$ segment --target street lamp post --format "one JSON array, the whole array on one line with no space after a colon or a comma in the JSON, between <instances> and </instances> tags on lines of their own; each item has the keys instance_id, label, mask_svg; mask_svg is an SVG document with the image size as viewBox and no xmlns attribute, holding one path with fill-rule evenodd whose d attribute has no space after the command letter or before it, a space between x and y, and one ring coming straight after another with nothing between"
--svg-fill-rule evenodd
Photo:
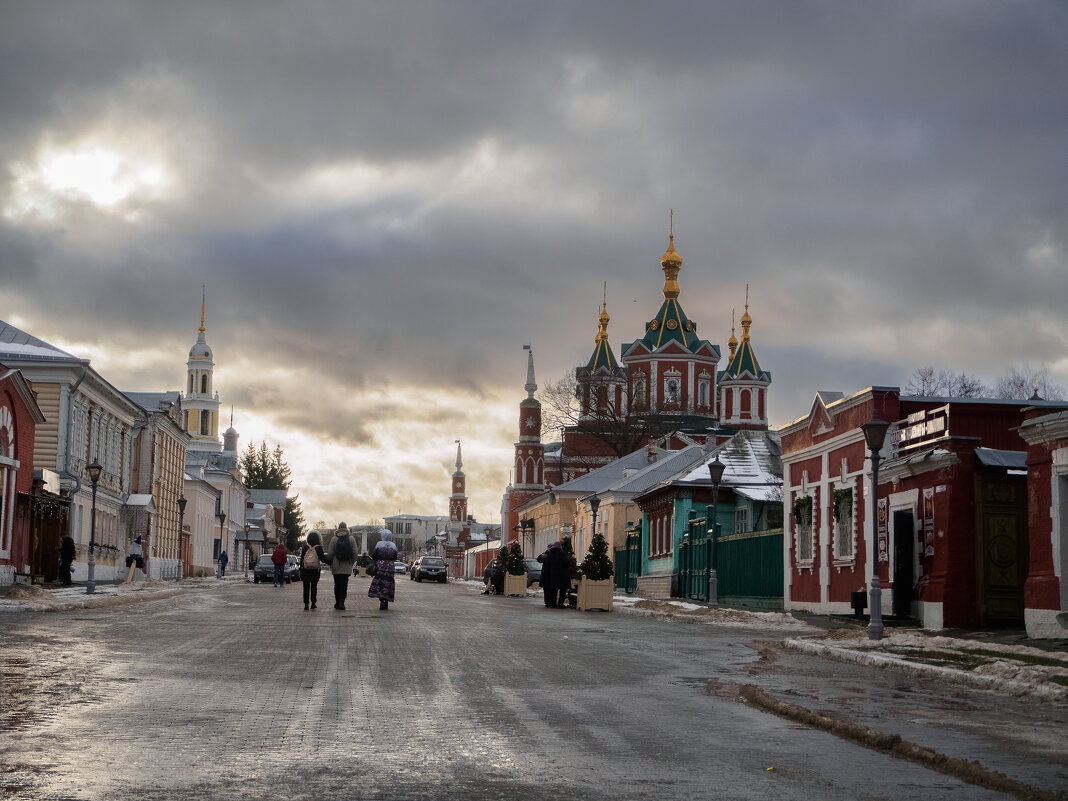
<instances>
[{"instance_id":1,"label":"street lamp post","mask_svg":"<svg viewBox=\"0 0 1068 801\"><path fill-rule=\"evenodd\" d=\"M225 547L224 526L226 515L224 512L220 511L216 515L220 524L220 553L226 550ZM217 573L217 577L221 579L222 575L223 565L220 563Z\"/></svg>"},{"instance_id":2,"label":"street lamp post","mask_svg":"<svg viewBox=\"0 0 1068 801\"><path fill-rule=\"evenodd\" d=\"M593 537L596 536L597 530L597 520L600 503L599 498L595 495L590 500L590 505L592 513L592 526L590 536L590 542L585 543L588 549L590 547Z\"/></svg>"},{"instance_id":3,"label":"street lamp post","mask_svg":"<svg viewBox=\"0 0 1068 801\"><path fill-rule=\"evenodd\" d=\"M250 559L250 552L249 548L250 542L250 526L247 521L244 526L245 538L245 542L244 573L244 578L247 583L248 577L248 567Z\"/></svg>"},{"instance_id":4,"label":"street lamp post","mask_svg":"<svg viewBox=\"0 0 1068 801\"><path fill-rule=\"evenodd\" d=\"M872 419L861 426L870 455L872 471L872 486L870 510L872 538L870 550L872 561L872 572L870 588L870 611L869 640L882 640L884 629L881 606L881 592L878 565L878 472L880 460L880 452L883 446L889 423L879 418L874 409Z\"/></svg>"},{"instance_id":5,"label":"street lamp post","mask_svg":"<svg viewBox=\"0 0 1068 801\"><path fill-rule=\"evenodd\" d=\"M718 606L718 582L716 553L718 534L717 509L718 499L718 489L726 467L717 454L714 460L708 464L708 468L712 487L711 518L709 522L709 562L708 585L708 606L713 607Z\"/></svg>"},{"instance_id":6,"label":"street lamp post","mask_svg":"<svg viewBox=\"0 0 1068 801\"><path fill-rule=\"evenodd\" d=\"M178 575L176 580L180 580L182 576L182 548L184 533L184 514L187 503L187 500L182 493L177 501L179 512L178 552Z\"/></svg>"},{"instance_id":7,"label":"street lamp post","mask_svg":"<svg viewBox=\"0 0 1068 801\"><path fill-rule=\"evenodd\" d=\"M89 475L92 487L90 538L88 556L87 577L86 594L94 594L96 589L95 580L95 560L94 551L95 547L96 501L98 483L103 468L95 459L86 468Z\"/></svg>"}]
</instances>

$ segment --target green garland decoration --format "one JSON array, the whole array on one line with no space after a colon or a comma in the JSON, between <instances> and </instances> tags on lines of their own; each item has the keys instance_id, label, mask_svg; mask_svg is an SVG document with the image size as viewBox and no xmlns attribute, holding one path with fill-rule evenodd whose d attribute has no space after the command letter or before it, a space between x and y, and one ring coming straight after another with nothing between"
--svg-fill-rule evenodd
<instances>
[{"instance_id":1,"label":"green garland decoration","mask_svg":"<svg viewBox=\"0 0 1068 801\"><path fill-rule=\"evenodd\" d=\"M833 493L833 508L832 510L835 521L839 519L840 509L843 504L848 504L852 510L853 496L853 492L852 488L847 488L843 489L836 489Z\"/></svg>"},{"instance_id":2,"label":"green garland decoration","mask_svg":"<svg viewBox=\"0 0 1068 801\"><path fill-rule=\"evenodd\" d=\"M808 495L803 495L796 498L793 505L793 512L796 523L801 524L804 518L811 520L812 500L812 496Z\"/></svg>"}]
</instances>

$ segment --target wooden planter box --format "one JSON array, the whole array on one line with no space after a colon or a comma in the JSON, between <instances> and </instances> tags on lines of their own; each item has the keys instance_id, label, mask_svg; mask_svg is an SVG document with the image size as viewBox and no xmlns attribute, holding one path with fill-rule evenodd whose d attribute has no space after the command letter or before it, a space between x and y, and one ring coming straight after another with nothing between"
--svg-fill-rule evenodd
<instances>
[{"instance_id":1,"label":"wooden planter box","mask_svg":"<svg viewBox=\"0 0 1068 801\"><path fill-rule=\"evenodd\" d=\"M592 609L598 609L610 612L613 611L614 583L613 578L600 581L593 581L583 577L578 581L577 604L578 611L586 611Z\"/></svg>"},{"instance_id":2,"label":"wooden planter box","mask_svg":"<svg viewBox=\"0 0 1068 801\"><path fill-rule=\"evenodd\" d=\"M367 577L367 568L363 567L357 566L357 575L360 577Z\"/></svg>"},{"instance_id":3,"label":"wooden planter box","mask_svg":"<svg viewBox=\"0 0 1068 801\"><path fill-rule=\"evenodd\" d=\"M503 594L507 596L515 595L526 596L528 574L524 573L520 575L505 574Z\"/></svg>"}]
</instances>

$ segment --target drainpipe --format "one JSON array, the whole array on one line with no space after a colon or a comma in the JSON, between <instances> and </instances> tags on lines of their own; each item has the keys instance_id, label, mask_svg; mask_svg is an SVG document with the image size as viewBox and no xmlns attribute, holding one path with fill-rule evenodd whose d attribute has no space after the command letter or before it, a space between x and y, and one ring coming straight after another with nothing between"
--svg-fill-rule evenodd
<instances>
[{"instance_id":1,"label":"drainpipe","mask_svg":"<svg viewBox=\"0 0 1068 801\"><path fill-rule=\"evenodd\" d=\"M71 498L80 490L81 484L80 476L75 475L70 472L70 459L73 428L73 396L86 377L88 372L87 366L83 365L81 375L69 390L67 400L67 429L64 460L64 466L61 472L62 476L74 482L74 485L69 494ZM68 533L70 522L68 519Z\"/></svg>"}]
</instances>

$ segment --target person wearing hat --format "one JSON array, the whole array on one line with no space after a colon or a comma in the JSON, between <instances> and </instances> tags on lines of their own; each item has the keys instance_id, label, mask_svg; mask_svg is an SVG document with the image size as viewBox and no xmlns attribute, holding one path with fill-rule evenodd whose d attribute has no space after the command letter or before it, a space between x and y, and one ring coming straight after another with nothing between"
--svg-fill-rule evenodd
<instances>
[{"instance_id":1,"label":"person wearing hat","mask_svg":"<svg viewBox=\"0 0 1068 801\"><path fill-rule=\"evenodd\" d=\"M327 560L330 564L334 582L335 609L344 610L349 578L353 571L356 555L356 550L350 533L345 522L341 521L328 545Z\"/></svg>"},{"instance_id":2,"label":"person wearing hat","mask_svg":"<svg viewBox=\"0 0 1068 801\"><path fill-rule=\"evenodd\" d=\"M398 553L396 546L392 540L393 536L392 531L383 528L380 532L380 540L373 550L371 570L373 575L373 579L369 588L368 597L380 599L380 611L387 610L389 602L394 600L395 592L395 563Z\"/></svg>"}]
</instances>

